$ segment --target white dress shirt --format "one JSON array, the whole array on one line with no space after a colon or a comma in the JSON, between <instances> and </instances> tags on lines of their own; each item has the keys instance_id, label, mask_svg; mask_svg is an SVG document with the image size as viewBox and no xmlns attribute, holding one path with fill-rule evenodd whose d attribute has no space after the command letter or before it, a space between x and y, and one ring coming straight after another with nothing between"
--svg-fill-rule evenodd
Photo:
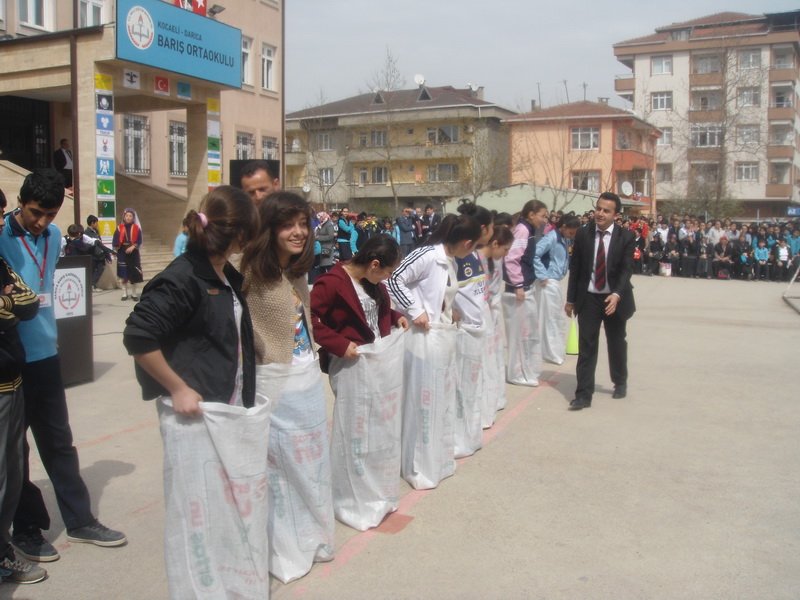
<instances>
[{"instance_id":1,"label":"white dress shirt","mask_svg":"<svg viewBox=\"0 0 800 600\"><path fill-rule=\"evenodd\" d=\"M593 258L591 269L591 275L588 289L589 293L602 294L608 294L611 292L609 284L608 271L608 267L610 256L610 241L615 225L612 221L610 226L604 231L597 229L595 234ZM595 268L598 249L599 245L600 235L604 235L604 241L606 268L606 278L605 285L602 289L598 289L595 285Z\"/></svg>"}]
</instances>

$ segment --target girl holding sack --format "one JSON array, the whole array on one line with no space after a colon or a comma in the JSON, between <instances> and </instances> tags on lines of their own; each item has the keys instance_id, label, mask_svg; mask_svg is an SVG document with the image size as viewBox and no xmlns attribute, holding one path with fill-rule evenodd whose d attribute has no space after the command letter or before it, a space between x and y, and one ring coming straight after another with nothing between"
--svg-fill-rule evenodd
<instances>
[{"instance_id":1,"label":"girl holding sack","mask_svg":"<svg viewBox=\"0 0 800 600\"><path fill-rule=\"evenodd\" d=\"M123 342L136 361L136 372L144 399L158 399L160 427L164 445L165 527L165 557L171 599L220 597L224 593L246 597L268 597L269 584L265 485L267 481L266 441L269 424L269 401L256 395L253 332L248 309L241 292L242 276L227 262L232 253L239 252L257 230L257 214L248 196L239 189L224 185L207 194L198 211L188 212L188 249L150 282L127 321Z\"/></svg>"},{"instance_id":2,"label":"girl holding sack","mask_svg":"<svg viewBox=\"0 0 800 600\"><path fill-rule=\"evenodd\" d=\"M123 213L123 219L115 231L112 240L112 247L117 255L117 275L124 290L123 301L130 299L137 301L139 297L137 286L143 281L143 275L141 264L140 249L143 243L142 230L135 211L131 208L126 208Z\"/></svg>"},{"instance_id":3,"label":"girl holding sack","mask_svg":"<svg viewBox=\"0 0 800 600\"><path fill-rule=\"evenodd\" d=\"M315 339L320 345L320 358L324 370L330 374L330 382L335 395L332 449L333 504L336 518L361 531L379 525L385 516L397 509L399 493L401 413L404 347L401 333L392 334L392 326L408 329L408 320L391 308L389 296L383 284L400 261L400 246L390 236L376 236L369 239L350 263L336 263L332 270L319 278L311 292L312 325Z\"/></svg>"},{"instance_id":4,"label":"girl holding sack","mask_svg":"<svg viewBox=\"0 0 800 600\"><path fill-rule=\"evenodd\" d=\"M253 319L257 369L256 388L277 404L272 413L269 440L269 491L270 569L272 574L285 583L303 576L310 570L314 562L332 560L334 553L334 519L331 490L331 478L326 406L320 369L310 325L310 299L306 279L314 258L311 207L302 197L289 192L276 192L267 197L258 207L260 231L242 255L241 268L245 278L244 289Z\"/></svg>"}]
</instances>

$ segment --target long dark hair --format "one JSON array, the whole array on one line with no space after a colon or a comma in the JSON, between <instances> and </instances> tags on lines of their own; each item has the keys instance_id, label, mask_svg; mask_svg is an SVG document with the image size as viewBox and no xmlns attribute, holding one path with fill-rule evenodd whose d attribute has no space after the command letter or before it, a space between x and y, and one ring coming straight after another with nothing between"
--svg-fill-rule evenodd
<instances>
[{"instance_id":1,"label":"long dark hair","mask_svg":"<svg viewBox=\"0 0 800 600\"><path fill-rule=\"evenodd\" d=\"M481 232L481 224L472 216L465 214L458 215L448 214L442 220L440 224L430 236L426 245L433 245L440 244L453 245L465 240L476 241L480 238Z\"/></svg>"},{"instance_id":2,"label":"long dark hair","mask_svg":"<svg viewBox=\"0 0 800 600\"><path fill-rule=\"evenodd\" d=\"M197 211L191 209L184 220L188 230L187 251L212 256L222 256L235 240L243 247L254 237L258 230L258 215L248 195L240 189L230 186L219 186L205 196ZM206 224L204 225L200 212L205 216Z\"/></svg>"},{"instance_id":3,"label":"long dark hair","mask_svg":"<svg viewBox=\"0 0 800 600\"><path fill-rule=\"evenodd\" d=\"M378 261L381 267L394 267L400 262L401 254L400 246L392 236L384 235L376 235L366 241L356 256L351 260L352 264L364 267L369 265L374 260ZM380 284L374 284L364 278L359 281L367 294L374 300L379 308L384 304L384 297L380 290Z\"/></svg>"},{"instance_id":4,"label":"long dark hair","mask_svg":"<svg viewBox=\"0 0 800 600\"><path fill-rule=\"evenodd\" d=\"M493 224L494 216L492 212L484 207L478 205L467 199L462 199L457 209L460 214L470 216L477 220L480 225L484 227L488 227Z\"/></svg>"},{"instance_id":5,"label":"long dark hair","mask_svg":"<svg viewBox=\"0 0 800 600\"><path fill-rule=\"evenodd\" d=\"M314 259L314 235L311 229L312 215L311 205L298 195L290 192L281 191L268 195L258 207L258 215L261 226L258 234L245 249L242 259L241 267L242 273L249 273L255 280L266 283L280 281L282 272L278 257L275 239L279 230L298 216L306 217L309 232L303 251L299 254L291 257L286 273L292 279L306 275L313 265Z\"/></svg>"}]
</instances>

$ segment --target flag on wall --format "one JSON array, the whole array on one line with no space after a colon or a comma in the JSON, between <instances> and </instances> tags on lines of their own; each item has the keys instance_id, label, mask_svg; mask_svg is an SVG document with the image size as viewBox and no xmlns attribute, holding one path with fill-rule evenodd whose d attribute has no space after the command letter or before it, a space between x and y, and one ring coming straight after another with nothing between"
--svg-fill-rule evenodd
<instances>
[{"instance_id":1,"label":"flag on wall","mask_svg":"<svg viewBox=\"0 0 800 600\"><path fill-rule=\"evenodd\" d=\"M194 13L206 16L206 0L174 0L175 5L184 9L193 11Z\"/></svg>"}]
</instances>

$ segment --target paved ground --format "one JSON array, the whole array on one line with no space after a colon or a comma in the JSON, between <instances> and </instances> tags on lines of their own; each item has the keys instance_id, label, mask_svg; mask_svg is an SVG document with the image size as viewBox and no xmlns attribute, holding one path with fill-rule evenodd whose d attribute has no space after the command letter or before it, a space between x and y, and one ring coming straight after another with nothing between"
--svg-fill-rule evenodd
<instances>
[{"instance_id":1,"label":"paved ground","mask_svg":"<svg viewBox=\"0 0 800 600\"><path fill-rule=\"evenodd\" d=\"M407 491L400 510L377 531L358 533L343 526L337 528L338 558L288 587L274 582L272 596L279 599L680 599L796 599L800 597L800 444L795 379L800 318L780 297L785 286L767 283L703 281L637 277L635 281L639 311L629 325L631 378L627 400L612 400L605 358L601 355L594 407L574 414L565 410L574 385L574 359L545 373L546 384L535 390L509 387L509 406L486 436L485 448L459 465L457 473L432 492ZM61 551L62 559L49 565L50 579L34 586L0 585L0 598L86 600L166 598L162 545L161 445L153 404L140 402L131 364L121 347L121 326L130 308L115 291L98 294L95 309L96 382L68 390L72 424L95 509L105 524L125 530L131 542L120 550L68 544L41 464L31 466L52 508L53 526L47 535Z\"/></svg>"}]
</instances>

